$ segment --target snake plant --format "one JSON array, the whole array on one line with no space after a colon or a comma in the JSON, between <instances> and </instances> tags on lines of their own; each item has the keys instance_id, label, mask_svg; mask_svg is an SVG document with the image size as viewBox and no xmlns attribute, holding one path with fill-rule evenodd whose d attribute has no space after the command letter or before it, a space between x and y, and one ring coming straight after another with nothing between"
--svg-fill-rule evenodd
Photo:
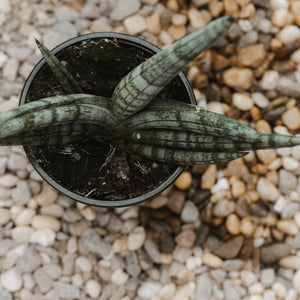
<instances>
[{"instance_id":1,"label":"snake plant","mask_svg":"<svg viewBox=\"0 0 300 300\"><path fill-rule=\"evenodd\" d=\"M115 89L111 98L98 95L84 94L79 84L65 67L65 63L58 60L47 48L37 41L38 46L44 57L66 94L42 99L26 104L0 115L0 145L40 145L63 144L87 138L103 139L107 140L117 138L125 139L134 152L150 159L180 165L203 164L210 164L229 161L246 155L249 150L292 146L300 144L300 137L288 135L270 134L261 134L237 121L220 114L215 113L193 105L166 99L159 98L159 93L181 70L185 66L211 45L229 28L233 21L232 16L225 16L190 34L143 62L122 79Z\"/></svg>"}]
</instances>

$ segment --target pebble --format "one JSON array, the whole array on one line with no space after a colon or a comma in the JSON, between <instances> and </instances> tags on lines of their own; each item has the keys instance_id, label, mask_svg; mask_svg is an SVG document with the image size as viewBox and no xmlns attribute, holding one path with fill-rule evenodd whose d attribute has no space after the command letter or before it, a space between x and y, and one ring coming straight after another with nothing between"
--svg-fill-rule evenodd
<instances>
[{"instance_id":1,"label":"pebble","mask_svg":"<svg viewBox=\"0 0 300 300\"><path fill-rule=\"evenodd\" d=\"M218 217L225 217L234 212L235 208L235 204L233 201L225 200L225 199L217 202L213 208L213 214Z\"/></svg>"},{"instance_id":2,"label":"pebble","mask_svg":"<svg viewBox=\"0 0 300 300\"><path fill-rule=\"evenodd\" d=\"M263 75L261 82L260 80L260 85L262 89L267 90L274 90L277 86L277 84L279 80L279 76L280 76L278 72L276 71L271 70L267 70Z\"/></svg>"},{"instance_id":3,"label":"pebble","mask_svg":"<svg viewBox=\"0 0 300 300\"><path fill-rule=\"evenodd\" d=\"M161 255L158 248L156 244L153 240L147 239L145 242L144 247L146 252L151 260L156 263L161 263Z\"/></svg>"},{"instance_id":4,"label":"pebble","mask_svg":"<svg viewBox=\"0 0 300 300\"><path fill-rule=\"evenodd\" d=\"M83 272L90 272L92 270L92 266L91 264L87 258L83 256L79 256L75 261L75 265Z\"/></svg>"},{"instance_id":5,"label":"pebble","mask_svg":"<svg viewBox=\"0 0 300 300\"><path fill-rule=\"evenodd\" d=\"M36 243L42 246L46 247L51 246L54 244L55 238L55 233L52 229L48 228L44 228L33 232L31 235L30 240L32 243Z\"/></svg>"},{"instance_id":6,"label":"pebble","mask_svg":"<svg viewBox=\"0 0 300 300\"><path fill-rule=\"evenodd\" d=\"M297 270L293 278L293 285L298 294L300 294L300 270Z\"/></svg>"},{"instance_id":7,"label":"pebble","mask_svg":"<svg viewBox=\"0 0 300 300\"><path fill-rule=\"evenodd\" d=\"M266 56L266 52L265 48L263 44L255 44L257 45L252 45L242 48L238 55L238 63L240 67L248 67L255 68L261 65L264 60Z\"/></svg>"},{"instance_id":8,"label":"pebble","mask_svg":"<svg viewBox=\"0 0 300 300\"><path fill-rule=\"evenodd\" d=\"M16 186L16 185L18 181L18 177L12 174L8 173L5 174L1 176L0 177L0 184L2 187L9 188Z\"/></svg>"},{"instance_id":9,"label":"pebble","mask_svg":"<svg viewBox=\"0 0 300 300\"><path fill-rule=\"evenodd\" d=\"M11 5L9 0L1 0L0 7L0 11L1 13L5 13L7 14L11 12Z\"/></svg>"},{"instance_id":10,"label":"pebble","mask_svg":"<svg viewBox=\"0 0 300 300\"><path fill-rule=\"evenodd\" d=\"M296 234L294 238L293 247L295 249L300 249L300 232Z\"/></svg>"},{"instance_id":11,"label":"pebble","mask_svg":"<svg viewBox=\"0 0 300 300\"><path fill-rule=\"evenodd\" d=\"M284 233L292 235L296 235L298 232L298 228L296 224L293 220L289 219L290 220L280 219L282 220L278 220L276 224L277 228Z\"/></svg>"},{"instance_id":12,"label":"pebble","mask_svg":"<svg viewBox=\"0 0 300 300\"><path fill-rule=\"evenodd\" d=\"M244 237L240 235L241 236L238 236L234 237L223 243L215 250L214 251L215 254L220 257L226 259L231 259L237 256L239 252L240 251L244 241Z\"/></svg>"},{"instance_id":13,"label":"pebble","mask_svg":"<svg viewBox=\"0 0 300 300\"><path fill-rule=\"evenodd\" d=\"M281 266L285 268L292 269L292 270L296 270L300 269L300 257L293 255L289 255L291 256L287 256L280 259L279 264Z\"/></svg>"},{"instance_id":14,"label":"pebble","mask_svg":"<svg viewBox=\"0 0 300 300\"><path fill-rule=\"evenodd\" d=\"M161 290L160 288L158 295L159 293L159 296L163 299L172 299L173 295L175 294L176 288L175 284L171 283L169 283L161 287Z\"/></svg>"},{"instance_id":15,"label":"pebble","mask_svg":"<svg viewBox=\"0 0 300 300\"><path fill-rule=\"evenodd\" d=\"M267 178L261 177L258 181L257 186L257 190L262 200L274 202L279 198L280 194L279 190L276 187L276 186L271 183Z\"/></svg>"},{"instance_id":16,"label":"pebble","mask_svg":"<svg viewBox=\"0 0 300 300\"><path fill-rule=\"evenodd\" d=\"M23 284L21 275L17 272L15 268L12 268L2 273L0 278L0 282L3 288L10 292L15 292L21 289Z\"/></svg>"},{"instance_id":17,"label":"pebble","mask_svg":"<svg viewBox=\"0 0 300 300\"><path fill-rule=\"evenodd\" d=\"M228 299L237 300L241 299L237 291L234 287L229 280L225 280L223 284L224 293L225 295L225 299Z\"/></svg>"},{"instance_id":18,"label":"pebble","mask_svg":"<svg viewBox=\"0 0 300 300\"><path fill-rule=\"evenodd\" d=\"M223 262L221 258L211 253L207 252L202 257L202 263L207 266L211 268L221 268Z\"/></svg>"},{"instance_id":19,"label":"pebble","mask_svg":"<svg viewBox=\"0 0 300 300\"><path fill-rule=\"evenodd\" d=\"M296 107L292 107L282 114L282 120L284 124L285 125L291 130L296 130L300 128L300 113L298 108Z\"/></svg>"},{"instance_id":20,"label":"pebble","mask_svg":"<svg viewBox=\"0 0 300 300\"><path fill-rule=\"evenodd\" d=\"M34 272L33 276L40 292L44 294L45 293L51 289L52 285L52 281L50 277L47 274L41 267Z\"/></svg>"},{"instance_id":21,"label":"pebble","mask_svg":"<svg viewBox=\"0 0 300 300\"><path fill-rule=\"evenodd\" d=\"M291 97L299 97L300 95L300 90L299 86L297 82L290 79L286 77L280 77L278 81L277 82L276 88L278 92L282 95L288 96Z\"/></svg>"},{"instance_id":22,"label":"pebble","mask_svg":"<svg viewBox=\"0 0 300 300\"><path fill-rule=\"evenodd\" d=\"M191 186L192 182L192 177L190 172L185 172L187 171L181 173L181 174L175 182L175 186L179 189L182 190L186 190Z\"/></svg>"},{"instance_id":23,"label":"pebble","mask_svg":"<svg viewBox=\"0 0 300 300\"><path fill-rule=\"evenodd\" d=\"M143 245L145 241L146 237L146 233L144 227L140 227L142 226L134 228L134 230L128 235L127 246L128 250L131 251L135 251L141 248Z\"/></svg>"},{"instance_id":24,"label":"pebble","mask_svg":"<svg viewBox=\"0 0 300 300\"><path fill-rule=\"evenodd\" d=\"M233 105L239 109L243 111L247 111L251 109L253 106L253 101L251 97L245 94L239 93L234 93L232 97L233 97Z\"/></svg>"},{"instance_id":25,"label":"pebble","mask_svg":"<svg viewBox=\"0 0 300 300\"><path fill-rule=\"evenodd\" d=\"M27 226L19 226L14 228L13 228L11 233L12 235L12 239L17 243L27 243L30 241L31 237L31 236L34 231L31 227Z\"/></svg>"},{"instance_id":26,"label":"pebble","mask_svg":"<svg viewBox=\"0 0 300 300\"><path fill-rule=\"evenodd\" d=\"M288 25L280 31L277 35L278 38L285 44L289 44L294 42L298 39L300 38L300 30L298 26L294 25Z\"/></svg>"},{"instance_id":27,"label":"pebble","mask_svg":"<svg viewBox=\"0 0 300 300\"><path fill-rule=\"evenodd\" d=\"M184 230L176 236L175 240L178 245L183 247L190 248L193 246L196 239L196 235L194 231L191 229L188 229Z\"/></svg>"},{"instance_id":28,"label":"pebble","mask_svg":"<svg viewBox=\"0 0 300 300\"><path fill-rule=\"evenodd\" d=\"M263 95L262 93L256 92L251 95L254 102L258 107L264 109L262 108L267 108L269 104L269 102L270 102L268 98Z\"/></svg>"},{"instance_id":29,"label":"pebble","mask_svg":"<svg viewBox=\"0 0 300 300\"><path fill-rule=\"evenodd\" d=\"M54 289L58 294L60 298L64 298L77 299L80 297L80 293L79 288L76 287L70 284L66 283L62 281L54 281L52 284Z\"/></svg>"},{"instance_id":30,"label":"pebble","mask_svg":"<svg viewBox=\"0 0 300 300\"><path fill-rule=\"evenodd\" d=\"M126 284L129 278L129 275L123 271L123 270L119 268L114 271L111 276L111 281L116 284L118 285L122 285Z\"/></svg>"},{"instance_id":31,"label":"pebble","mask_svg":"<svg viewBox=\"0 0 300 300\"><path fill-rule=\"evenodd\" d=\"M127 17L134 14L139 10L140 6L141 5L139 0L118 0L112 10L110 14L110 18L113 20L118 21L124 20Z\"/></svg>"},{"instance_id":32,"label":"pebble","mask_svg":"<svg viewBox=\"0 0 300 300\"><path fill-rule=\"evenodd\" d=\"M143 281L137 291L138 296L147 299L151 299L158 293L161 288L161 284L159 282L147 281Z\"/></svg>"},{"instance_id":33,"label":"pebble","mask_svg":"<svg viewBox=\"0 0 300 300\"><path fill-rule=\"evenodd\" d=\"M196 9L192 8L193 9L189 9L188 13L188 17L190 24L193 29L197 29L201 28L207 24L207 20L206 19L203 15L202 12Z\"/></svg>"},{"instance_id":34,"label":"pebble","mask_svg":"<svg viewBox=\"0 0 300 300\"><path fill-rule=\"evenodd\" d=\"M19 63L16 59L10 58L8 58L3 68L2 74L3 72L3 78L9 81L15 81L17 77L18 71Z\"/></svg>"},{"instance_id":35,"label":"pebble","mask_svg":"<svg viewBox=\"0 0 300 300\"><path fill-rule=\"evenodd\" d=\"M179 191L173 190L170 194L168 198L168 208L172 211L176 213L180 213L184 204L185 198L185 193L181 191ZM1 181L1 177L0 179Z\"/></svg>"},{"instance_id":36,"label":"pebble","mask_svg":"<svg viewBox=\"0 0 300 300\"><path fill-rule=\"evenodd\" d=\"M31 197L31 194L29 186L27 181L23 180L19 180L17 183L16 187L12 190L12 198L14 202L20 205L23 205L28 203Z\"/></svg>"},{"instance_id":37,"label":"pebble","mask_svg":"<svg viewBox=\"0 0 300 300\"><path fill-rule=\"evenodd\" d=\"M202 175L201 180L201 188L204 189L208 189L208 190L212 189L216 181L217 177L217 167L214 163L213 165L209 165L205 171Z\"/></svg>"},{"instance_id":38,"label":"pebble","mask_svg":"<svg viewBox=\"0 0 300 300\"><path fill-rule=\"evenodd\" d=\"M257 150L256 153L259 159L264 165L268 165L272 163L276 158L277 157L277 153L275 149L264 149L262 150Z\"/></svg>"},{"instance_id":39,"label":"pebble","mask_svg":"<svg viewBox=\"0 0 300 300\"><path fill-rule=\"evenodd\" d=\"M237 215L233 214L232 214L227 217L226 222L225 224L227 229L230 234L234 235L238 235L240 232L240 221Z\"/></svg>"},{"instance_id":40,"label":"pebble","mask_svg":"<svg viewBox=\"0 0 300 300\"><path fill-rule=\"evenodd\" d=\"M219 191L228 190L229 190L230 186L228 180L228 179L223 177L223 178L218 179L216 183L211 190L211 193L214 194L218 193Z\"/></svg>"},{"instance_id":41,"label":"pebble","mask_svg":"<svg viewBox=\"0 0 300 300\"><path fill-rule=\"evenodd\" d=\"M233 88L239 88L247 90L251 87L251 80L253 77L253 73L251 69L245 68L234 68L236 67L228 69L224 72L223 77L224 83L229 86Z\"/></svg>"},{"instance_id":42,"label":"pebble","mask_svg":"<svg viewBox=\"0 0 300 300\"><path fill-rule=\"evenodd\" d=\"M85 289L88 295L92 298L98 298L102 290L102 288L98 281L94 280L95 279L91 279L86 282Z\"/></svg>"},{"instance_id":43,"label":"pebble","mask_svg":"<svg viewBox=\"0 0 300 300\"><path fill-rule=\"evenodd\" d=\"M43 184L43 187L41 193L38 194L36 198L36 202L41 206L43 207L46 206L53 204L57 199L58 195L57 191L49 185L47 184Z\"/></svg>"},{"instance_id":44,"label":"pebble","mask_svg":"<svg viewBox=\"0 0 300 300\"><path fill-rule=\"evenodd\" d=\"M240 225L240 231L243 235L248 236L249 236L253 235L255 228L254 224L252 223L251 218L247 217L246 217L242 219Z\"/></svg>"},{"instance_id":45,"label":"pebble","mask_svg":"<svg viewBox=\"0 0 300 300\"><path fill-rule=\"evenodd\" d=\"M281 193L288 194L292 191L296 190L297 184L297 179L296 175L290 172L283 169L280 169L279 172L279 189Z\"/></svg>"},{"instance_id":46,"label":"pebble","mask_svg":"<svg viewBox=\"0 0 300 300\"><path fill-rule=\"evenodd\" d=\"M182 222L186 223L190 223L195 222L197 221L199 217L199 213L198 209L195 204L191 201L186 201L180 215Z\"/></svg>"},{"instance_id":47,"label":"pebble","mask_svg":"<svg viewBox=\"0 0 300 300\"><path fill-rule=\"evenodd\" d=\"M275 279L275 270L272 268L265 268L267 269L262 269L260 272L260 277L261 283L262 283L264 287L271 287Z\"/></svg>"},{"instance_id":48,"label":"pebble","mask_svg":"<svg viewBox=\"0 0 300 300\"><path fill-rule=\"evenodd\" d=\"M56 232L60 230L61 226L61 223L55 218L49 216L37 215L32 218L31 223L32 227L37 230L48 228Z\"/></svg>"},{"instance_id":49,"label":"pebble","mask_svg":"<svg viewBox=\"0 0 300 300\"><path fill-rule=\"evenodd\" d=\"M261 258L262 262L267 263L273 263L275 262L283 257L287 256L289 254L292 247L290 245L283 243L274 243L274 244L267 246L262 247L261 250Z\"/></svg>"},{"instance_id":50,"label":"pebble","mask_svg":"<svg viewBox=\"0 0 300 300\"><path fill-rule=\"evenodd\" d=\"M55 8L54 13L55 11L55 16L58 22L59 21L65 21L63 20L74 22L72 21L76 21L79 17L79 13L76 10L71 8L67 6L59 6Z\"/></svg>"},{"instance_id":51,"label":"pebble","mask_svg":"<svg viewBox=\"0 0 300 300\"><path fill-rule=\"evenodd\" d=\"M236 271L242 269L244 265L245 264L243 260L239 259L229 259L225 261L224 261L222 265L222 269L226 270L227 271Z\"/></svg>"},{"instance_id":52,"label":"pebble","mask_svg":"<svg viewBox=\"0 0 300 300\"><path fill-rule=\"evenodd\" d=\"M11 214L9 210L4 208L0 208L0 225L2 226L6 224L10 219L11 218Z\"/></svg>"},{"instance_id":53,"label":"pebble","mask_svg":"<svg viewBox=\"0 0 300 300\"><path fill-rule=\"evenodd\" d=\"M141 272L141 269L139 263L138 257L136 253L131 251L126 254L126 269L127 273L131 275L131 276L135 278L138 277Z\"/></svg>"},{"instance_id":54,"label":"pebble","mask_svg":"<svg viewBox=\"0 0 300 300\"><path fill-rule=\"evenodd\" d=\"M124 20L124 24L127 32L132 35L135 35L140 33L146 30L147 27L145 19L142 16L138 15L133 15L135 16L128 17Z\"/></svg>"}]
</instances>

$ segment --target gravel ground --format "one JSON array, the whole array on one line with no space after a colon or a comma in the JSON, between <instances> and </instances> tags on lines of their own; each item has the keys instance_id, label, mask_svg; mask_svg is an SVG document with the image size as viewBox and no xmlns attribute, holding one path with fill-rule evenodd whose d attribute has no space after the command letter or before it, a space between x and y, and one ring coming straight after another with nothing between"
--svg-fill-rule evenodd
<instances>
[{"instance_id":1,"label":"gravel ground","mask_svg":"<svg viewBox=\"0 0 300 300\"><path fill-rule=\"evenodd\" d=\"M244 158L221 166L214 165L189 168L177 181L173 187L156 198L141 205L125 208L109 209L84 206L62 196L42 181L29 163L21 147L0 147L0 300L21 299L39 300L44 299L118 299L231 300L241 299L258 300L284 299L291 300L300 299L300 147L252 152ZM139 36L161 47L165 47L194 29L202 27L214 18L226 14L236 15L236 22L214 47L203 54L184 71L192 83L199 105L203 106L242 121L260 132L297 133L300 128L299 98L300 94L300 1L286 0L192 0L67 0L0 0L0 113L15 107L25 79L40 57L32 37L40 39L50 48L72 37L85 33L99 31L125 32Z\"/></svg>"}]
</instances>

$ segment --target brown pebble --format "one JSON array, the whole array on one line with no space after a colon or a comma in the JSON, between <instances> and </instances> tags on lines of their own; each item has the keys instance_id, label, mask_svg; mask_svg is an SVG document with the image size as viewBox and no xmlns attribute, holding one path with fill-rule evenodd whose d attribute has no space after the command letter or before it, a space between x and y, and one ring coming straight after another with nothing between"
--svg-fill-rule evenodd
<instances>
[{"instance_id":1,"label":"brown pebble","mask_svg":"<svg viewBox=\"0 0 300 300\"><path fill-rule=\"evenodd\" d=\"M238 235L240 232L240 221L237 215L236 214L232 214L228 216L225 223L227 229L230 234L234 235Z\"/></svg>"},{"instance_id":2,"label":"brown pebble","mask_svg":"<svg viewBox=\"0 0 300 300\"><path fill-rule=\"evenodd\" d=\"M300 113L298 108L296 107L292 107L285 112L283 113L282 118L283 123L291 130L296 130L300 128Z\"/></svg>"},{"instance_id":3,"label":"brown pebble","mask_svg":"<svg viewBox=\"0 0 300 300\"><path fill-rule=\"evenodd\" d=\"M203 174L201 180L201 188L204 189L211 189L214 185L216 181L217 175L217 166L215 165L211 165L207 167L207 168Z\"/></svg>"},{"instance_id":4,"label":"brown pebble","mask_svg":"<svg viewBox=\"0 0 300 300\"><path fill-rule=\"evenodd\" d=\"M221 2L217 0L211 0L209 3L209 10L211 13L213 17L218 17L220 15L224 8L224 4L223 1Z\"/></svg>"},{"instance_id":5,"label":"brown pebble","mask_svg":"<svg viewBox=\"0 0 300 300\"><path fill-rule=\"evenodd\" d=\"M224 56L216 53L214 53L213 58L213 66L214 70L218 71L222 70L226 68L230 65L230 60Z\"/></svg>"},{"instance_id":6,"label":"brown pebble","mask_svg":"<svg viewBox=\"0 0 300 300\"><path fill-rule=\"evenodd\" d=\"M171 35L174 40L178 40L186 35L187 31L186 32L186 27L184 26L177 26L173 25L169 27L168 31L170 35Z\"/></svg>"},{"instance_id":7,"label":"brown pebble","mask_svg":"<svg viewBox=\"0 0 300 300\"><path fill-rule=\"evenodd\" d=\"M230 15L234 15L238 13L239 11L239 7L237 2L235 1L237 0L223 0L224 4L225 14Z\"/></svg>"},{"instance_id":8,"label":"brown pebble","mask_svg":"<svg viewBox=\"0 0 300 300\"><path fill-rule=\"evenodd\" d=\"M242 48L238 55L238 65L241 67L251 67L255 68L261 65L261 64L264 60L266 55L266 51L264 45L262 44L255 44L257 45L252 45Z\"/></svg>"},{"instance_id":9,"label":"brown pebble","mask_svg":"<svg viewBox=\"0 0 300 300\"><path fill-rule=\"evenodd\" d=\"M191 229L188 229L184 230L176 236L175 240L178 245L186 248L190 248L193 246L196 239L196 235L194 231Z\"/></svg>"},{"instance_id":10,"label":"brown pebble","mask_svg":"<svg viewBox=\"0 0 300 300\"><path fill-rule=\"evenodd\" d=\"M223 75L223 79L225 83L226 84L231 87L236 88L241 88L247 90L251 87L251 80L253 77L253 73L251 69L247 68L238 68L234 67L225 71Z\"/></svg>"},{"instance_id":11,"label":"brown pebble","mask_svg":"<svg viewBox=\"0 0 300 300\"><path fill-rule=\"evenodd\" d=\"M185 171L185 172L182 173L175 182L175 186L179 189L182 190L186 190L191 186L192 180L192 176L190 172Z\"/></svg>"},{"instance_id":12,"label":"brown pebble","mask_svg":"<svg viewBox=\"0 0 300 300\"><path fill-rule=\"evenodd\" d=\"M171 192L168 198L168 204L167 204L170 210L176 213L180 213L182 209L185 199L185 194L183 191L179 191L175 190Z\"/></svg>"}]
</instances>

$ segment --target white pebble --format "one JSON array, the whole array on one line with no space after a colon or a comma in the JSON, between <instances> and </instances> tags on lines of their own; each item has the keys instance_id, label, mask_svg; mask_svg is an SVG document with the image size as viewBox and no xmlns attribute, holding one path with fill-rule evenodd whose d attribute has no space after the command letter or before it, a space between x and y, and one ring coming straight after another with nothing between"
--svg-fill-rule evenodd
<instances>
[{"instance_id":1,"label":"white pebble","mask_svg":"<svg viewBox=\"0 0 300 300\"><path fill-rule=\"evenodd\" d=\"M147 27L145 19L141 16L137 15L126 18L124 21L124 24L126 29L129 34L134 35L142 32L146 30Z\"/></svg>"},{"instance_id":2,"label":"white pebble","mask_svg":"<svg viewBox=\"0 0 300 300\"><path fill-rule=\"evenodd\" d=\"M160 289L161 288L161 284L159 282L155 282L147 281L146 282L142 282L142 283L139 288L137 292L138 296L146 299L150 299L156 295Z\"/></svg>"},{"instance_id":3,"label":"white pebble","mask_svg":"<svg viewBox=\"0 0 300 300\"><path fill-rule=\"evenodd\" d=\"M245 94L239 93L234 93L233 96L233 105L239 109L243 111L247 111L251 109L253 106L253 102L252 98Z\"/></svg>"},{"instance_id":4,"label":"white pebble","mask_svg":"<svg viewBox=\"0 0 300 300\"><path fill-rule=\"evenodd\" d=\"M196 257L193 256L189 257L186 261L186 265L187 269L192 271L193 270L194 270L202 265L202 259L200 257Z\"/></svg>"},{"instance_id":5,"label":"white pebble","mask_svg":"<svg viewBox=\"0 0 300 300\"><path fill-rule=\"evenodd\" d=\"M101 292L101 285L95 280L92 279L88 280L85 286L86 291L89 296L93 298L98 298Z\"/></svg>"},{"instance_id":6,"label":"white pebble","mask_svg":"<svg viewBox=\"0 0 300 300\"><path fill-rule=\"evenodd\" d=\"M279 32L277 36L284 44L287 44L295 42L296 40L300 38L300 30L298 26L294 25L288 25Z\"/></svg>"},{"instance_id":7,"label":"white pebble","mask_svg":"<svg viewBox=\"0 0 300 300\"><path fill-rule=\"evenodd\" d=\"M285 285L281 282L274 282L272 285L272 289L279 298L285 298L285 297L287 293L287 291Z\"/></svg>"},{"instance_id":8,"label":"white pebble","mask_svg":"<svg viewBox=\"0 0 300 300\"><path fill-rule=\"evenodd\" d=\"M289 171L294 171L298 169L299 167L299 161L298 161L295 159L291 157L283 157L282 160L282 164L284 168L285 169Z\"/></svg>"},{"instance_id":9,"label":"white pebble","mask_svg":"<svg viewBox=\"0 0 300 300\"><path fill-rule=\"evenodd\" d=\"M55 232L49 228L45 228L45 229L38 230L32 233L30 240L33 243L38 243L39 245L47 247L47 246L51 246L54 244L55 238Z\"/></svg>"},{"instance_id":10,"label":"white pebble","mask_svg":"<svg viewBox=\"0 0 300 300\"><path fill-rule=\"evenodd\" d=\"M21 275L17 272L15 268L14 268L4 272L3 272L0 278L0 280L2 287L10 292L15 292L21 289L22 285L23 284Z\"/></svg>"},{"instance_id":11,"label":"white pebble","mask_svg":"<svg viewBox=\"0 0 300 300\"><path fill-rule=\"evenodd\" d=\"M214 194L220 191L224 190L228 190L230 187L229 183L227 178L221 178L219 179L218 180L216 184L215 184L211 190L211 193Z\"/></svg>"},{"instance_id":12,"label":"white pebble","mask_svg":"<svg viewBox=\"0 0 300 300\"><path fill-rule=\"evenodd\" d=\"M119 268L120 269L115 270L112 274L111 277L111 281L114 283L118 285L122 285L126 284L127 280L128 282L129 275L123 271L123 270Z\"/></svg>"},{"instance_id":13,"label":"white pebble","mask_svg":"<svg viewBox=\"0 0 300 300\"><path fill-rule=\"evenodd\" d=\"M270 70L265 72L261 81L260 82L261 87L265 90L272 90L276 88L279 77L280 77L278 72L276 71Z\"/></svg>"},{"instance_id":14,"label":"white pebble","mask_svg":"<svg viewBox=\"0 0 300 300\"><path fill-rule=\"evenodd\" d=\"M79 256L76 260L75 263L78 268L79 266L79 269L83 272L89 272L93 269L92 268L91 264L87 258L83 256Z\"/></svg>"},{"instance_id":15,"label":"white pebble","mask_svg":"<svg viewBox=\"0 0 300 300\"><path fill-rule=\"evenodd\" d=\"M138 227L137 227L129 234L127 244L129 252L130 251L134 251L140 249L143 245L145 241L146 235L144 227L140 227L142 226Z\"/></svg>"},{"instance_id":16,"label":"white pebble","mask_svg":"<svg viewBox=\"0 0 300 300\"><path fill-rule=\"evenodd\" d=\"M269 104L269 99L262 94L263 93L256 92L252 94L252 98L255 104L260 108L266 108Z\"/></svg>"},{"instance_id":17,"label":"white pebble","mask_svg":"<svg viewBox=\"0 0 300 300\"><path fill-rule=\"evenodd\" d=\"M1 0L0 3L0 12L3 13L7 13L7 14L11 12L11 7L10 0Z\"/></svg>"}]
</instances>

